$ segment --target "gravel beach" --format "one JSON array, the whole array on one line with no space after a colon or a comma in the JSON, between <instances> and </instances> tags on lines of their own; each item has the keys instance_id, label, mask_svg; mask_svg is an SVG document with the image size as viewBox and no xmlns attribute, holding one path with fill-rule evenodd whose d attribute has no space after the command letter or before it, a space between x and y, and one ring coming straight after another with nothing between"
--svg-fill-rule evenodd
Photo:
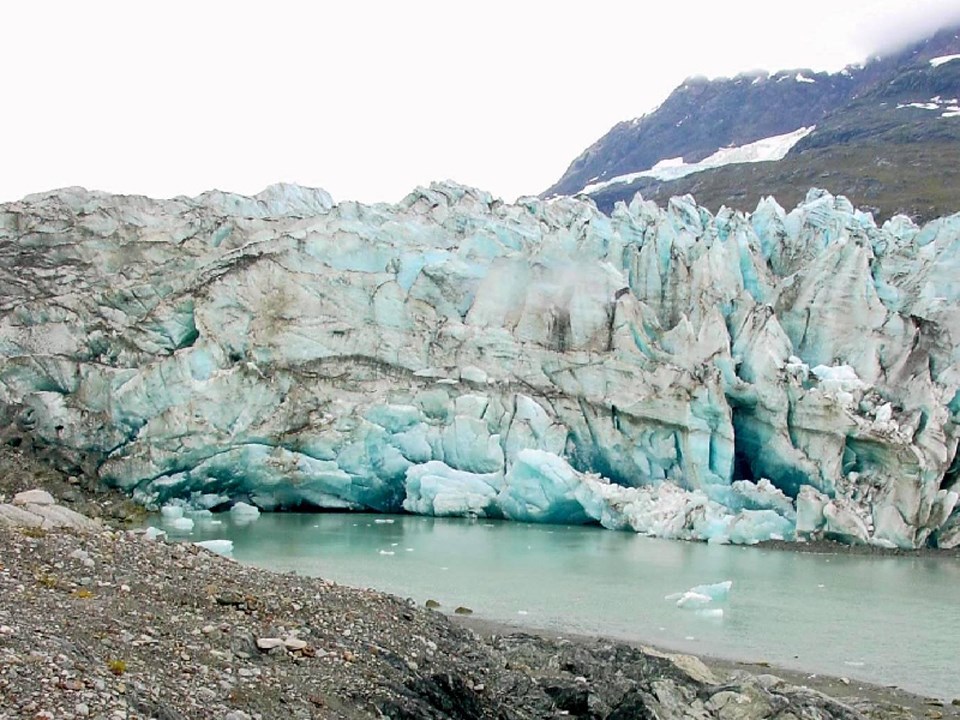
<instances>
[{"instance_id":1,"label":"gravel beach","mask_svg":"<svg viewBox=\"0 0 960 720\"><path fill-rule=\"evenodd\" d=\"M465 618L451 618L402 598L338 585L329 581L250 568L191 544L168 544L124 527L123 521L137 512L122 495L98 490L85 478L65 476L9 448L0 453L0 520L0 718L222 718L555 718L781 718L960 718L960 708L890 689L710 659L706 661L601 639L530 633ZM8 519L34 512L40 517L100 517L94 525L57 527ZM50 505L39 495L15 496L36 487L50 492Z\"/></svg>"}]
</instances>

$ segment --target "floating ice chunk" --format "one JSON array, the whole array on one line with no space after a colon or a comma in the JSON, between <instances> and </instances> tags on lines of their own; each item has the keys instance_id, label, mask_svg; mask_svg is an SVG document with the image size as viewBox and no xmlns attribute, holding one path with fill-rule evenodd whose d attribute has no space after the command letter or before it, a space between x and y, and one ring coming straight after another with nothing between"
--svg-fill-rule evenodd
<instances>
[{"instance_id":1,"label":"floating ice chunk","mask_svg":"<svg viewBox=\"0 0 960 720\"><path fill-rule=\"evenodd\" d=\"M378 554L385 556L394 556L396 551L392 551L380 549Z\"/></svg>"},{"instance_id":2,"label":"floating ice chunk","mask_svg":"<svg viewBox=\"0 0 960 720\"><path fill-rule=\"evenodd\" d=\"M733 581L727 580L718 583L698 585L684 592L667 595L665 599L669 601L676 601L677 607L685 609L700 609L715 601L719 602L726 600L732 587Z\"/></svg>"},{"instance_id":3,"label":"floating ice chunk","mask_svg":"<svg viewBox=\"0 0 960 720\"><path fill-rule=\"evenodd\" d=\"M259 508L244 502L238 502L231 507L230 512L234 520L242 523L247 522L251 522L259 518L260 514Z\"/></svg>"},{"instance_id":4,"label":"floating ice chunk","mask_svg":"<svg viewBox=\"0 0 960 720\"><path fill-rule=\"evenodd\" d=\"M716 601L726 600L733 585L733 580L726 580L720 582L695 586L689 590L689 592L701 594L705 595Z\"/></svg>"},{"instance_id":5,"label":"floating ice chunk","mask_svg":"<svg viewBox=\"0 0 960 720\"><path fill-rule=\"evenodd\" d=\"M166 536L167 534L165 530L162 530L153 526L149 526L146 530L143 535L144 539L150 541L154 541Z\"/></svg>"},{"instance_id":6,"label":"floating ice chunk","mask_svg":"<svg viewBox=\"0 0 960 720\"><path fill-rule=\"evenodd\" d=\"M677 607L688 609L702 608L712 602L712 598L708 595L691 591L682 593L676 603Z\"/></svg>"},{"instance_id":7,"label":"floating ice chunk","mask_svg":"<svg viewBox=\"0 0 960 720\"><path fill-rule=\"evenodd\" d=\"M217 554L225 556L231 556L233 551L233 541L226 539L212 539L214 540L199 541L194 543L194 544Z\"/></svg>"},{"instance_id":8,"label":"floating ice chunk","mask_svg":"<svg viewBox=\"0 0 960 720\"><path fill-rule=\"evenodd\" d=\"M181 505L175 505L172 504L168 505L164 505L160 510L163 521L167 522L171 522L177 519L183 518L184 514L184 507Z\"/></svg>"},{"instance_id":9,"label":"floating ice chunk","mask_svg":"<svg viewBox=\"0 0 960 720\"><path fill-rule=\"evenodd\" d=\"M184 517L177 517L168 522L169 526L174 530L187 532L193 530L195 524L193 519Z\"/></svg>"},{"instance_id":10,"label":"floating ice chunk","mask_svg":"<svg viewBox=\"0 0 960 720\"><path fill-rule=\"evenodd\" d=\"M260 511L257 507L241 501L236 503L231 507L230 512L234 515L247 515L256 517L260 515Z\"/></svg>"},{"instance_id":11,"label":"floating ice chunk","mask_svg":"<svg viewBox=\"0 0 960 720\"><path fill-rule=\"evenodd\" d=\"M708 608L696 610L696 613L698 616L717 619L722 619L724 616L724 610L721 608Z\"/></svg>"},{"instance_id":12,"label":"floating ice chunk","mask_svg":"<svg viewBox=\"0 0 960 720\"><path fill-rule=\"evenodd\" d=\"M375 524L392 524L396 521L393 519L379 519L379 518L374 520Z\"/></svg>"}]
</instances>

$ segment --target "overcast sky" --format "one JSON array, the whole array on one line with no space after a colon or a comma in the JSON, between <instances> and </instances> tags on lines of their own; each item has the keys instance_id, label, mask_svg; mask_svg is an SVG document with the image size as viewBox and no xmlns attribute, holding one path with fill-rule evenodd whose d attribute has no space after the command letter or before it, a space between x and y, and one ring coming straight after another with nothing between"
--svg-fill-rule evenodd
<instances>
[{"instance_id":1,"label":"overcast sky","mask_svg":"<svg viewBox=\"0 0 960 720\"><path fill-rule=\"evenodd\" d=\"M288 181L327 188L337 200L396 201L417 185L448 178L488 190L506 199L540 192L559 177L574 157L619 121L642 115L660 102L688 75L722 76L756 68L836 70L871 53L960 18L960 0L846 0L687 2L604 2L445 1L231 2L44 2L7 2L0 54L3 154L0 164L0 202L65 185L166 197L214 188L252 194L275 181Z\"/></svg>"}]
</instances>

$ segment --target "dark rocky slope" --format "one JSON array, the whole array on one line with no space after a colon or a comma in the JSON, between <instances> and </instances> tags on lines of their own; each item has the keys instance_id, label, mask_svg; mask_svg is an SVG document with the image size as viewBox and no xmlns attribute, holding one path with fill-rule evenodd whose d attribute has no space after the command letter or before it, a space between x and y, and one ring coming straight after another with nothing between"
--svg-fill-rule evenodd
<instances>
[{"instance_id":1,"label":"dark rocky slope","mask_svg":"<svg viewBox=\"0 0 960 720\"><path fill-rule=\"evenodd\" d=\"M812 125L817 129L795 145L786 158L777 162L732 165L670 181L648 178L608 187L592 195L600 208L608 212L618 200L629 200L636 192L662 203L674 195L693 193L702 204L715 210L721 205L751 211L762 195L775 194L788 208L801 200L810 186L825 187L886 218L900 211L922 221L960 209L960 177L957 172L960 155L960 118L951 111L960 92L960 61L931 65L932 58L960 53L960 32L951 28L900 51L833 74L790 70L771 75L753 74L711 81L702 78L685 81L656 111L636 120L619 124L573 162L562 178L544 193L544 197L580 192L587 184L650 168L660 160L682 156L687 164L698 161L722 147L738 146ZM815 82L796 81L798 76Z\"/></svg>"}]
</instances>

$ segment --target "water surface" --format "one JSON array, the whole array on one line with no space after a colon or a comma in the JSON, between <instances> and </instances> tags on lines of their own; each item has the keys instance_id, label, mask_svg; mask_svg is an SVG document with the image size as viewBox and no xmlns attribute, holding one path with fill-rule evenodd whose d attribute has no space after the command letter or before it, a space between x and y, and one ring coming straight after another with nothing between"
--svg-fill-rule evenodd
<instances>
[{"instance_id":1,"label":"water surface","mask_svg":"<svg viewBox=\"0 0 960 720\"><path fill-rule=\"evenodd\" d=\"M603 529L410 516L334 514L267 514L245 525L226 514L215 516L215 523L198 522L192 533L171 535L196 540L223 538L233 540L235 560L276 571L292 571L414 598L419 604L433 598L448 610L460 605L471 607L477 617L566 633L600 635L645 642L683 651L750 661L764 661L804 671L850 677L947 698L960 696L960 614L955 596L960 585L960 563L955 558L804 554L772 550L659 540ZM701 584L730 579L734 586L727 601L709 607L723 609L722 619L679 608L663 596Z\"/></svg>"}]
</instances>

